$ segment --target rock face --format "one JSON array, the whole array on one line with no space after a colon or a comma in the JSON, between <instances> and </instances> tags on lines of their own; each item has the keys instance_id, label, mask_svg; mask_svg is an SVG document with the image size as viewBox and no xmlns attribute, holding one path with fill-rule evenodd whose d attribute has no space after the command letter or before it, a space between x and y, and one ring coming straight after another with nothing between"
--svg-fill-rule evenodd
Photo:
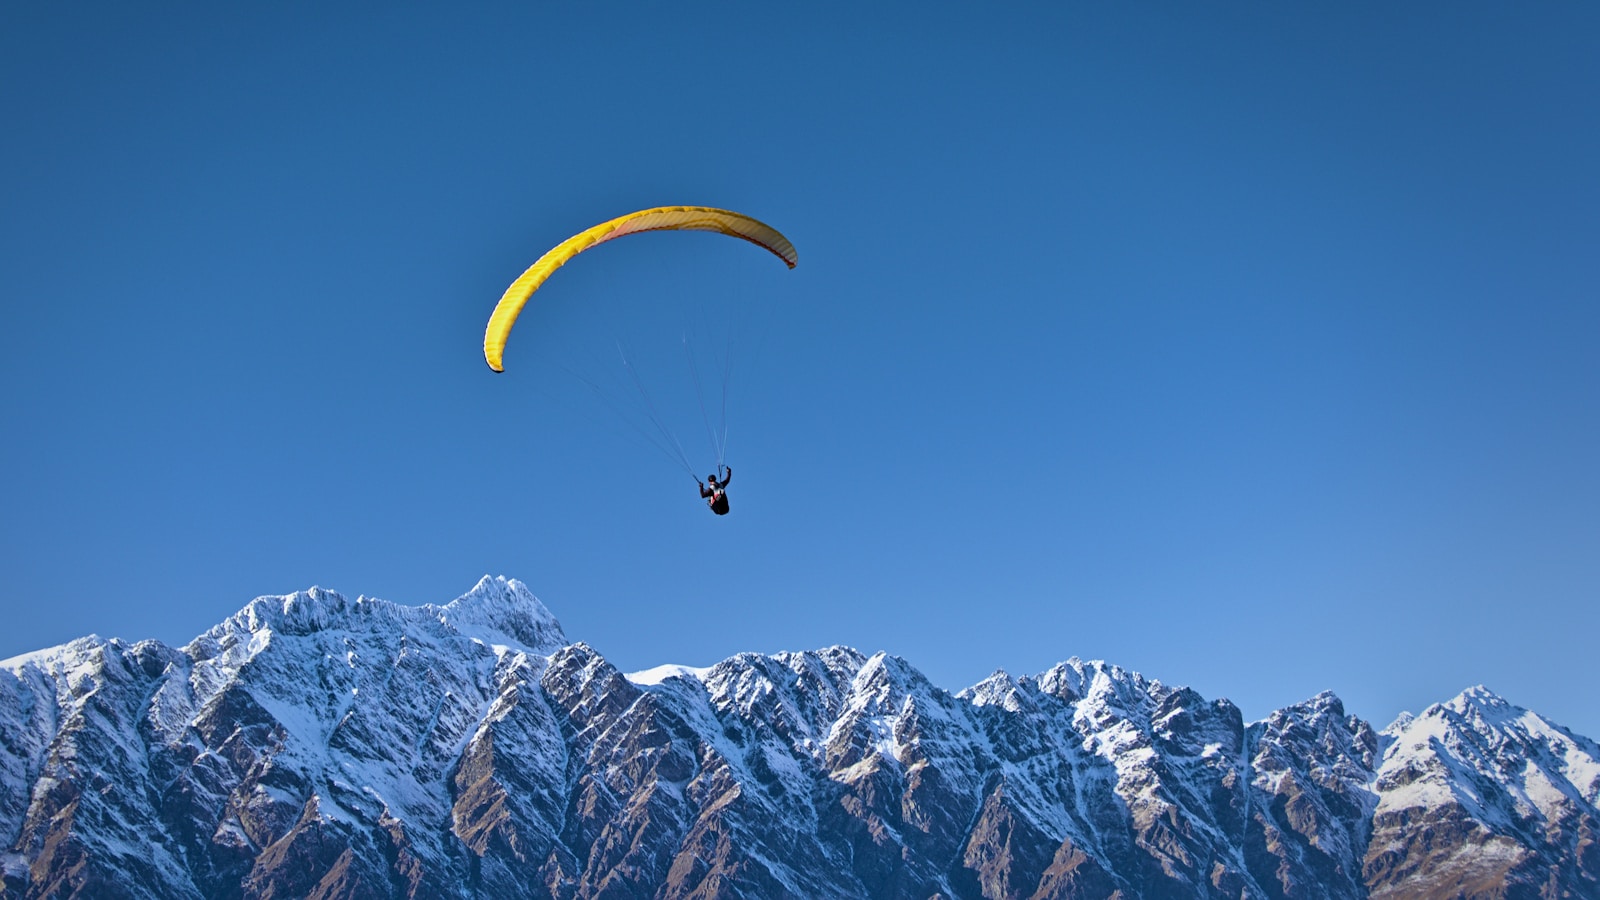
<instances>
[{"instance_id":1,"label":"rock face","mask_svg":"<svg viewBox=\"0 0 1600 900\"><path fill-rule=\"evenodd\" d=\"M0 827L5 897L356 898L1113 898L1600 897L1600 747L1478 687L1378 733L1326 693L1247 725L1236 707L1101 662L1068 661L1034 677L997 674L956 695L937 688L904 660L842 648L734 657L706 670L669 667L626 677L586 644L568 642L556 620L519 582L487 578L452 604L411 608L318 590L258 600L182 649L89 638L0 663Z\"/></svg>"}]
</instances>

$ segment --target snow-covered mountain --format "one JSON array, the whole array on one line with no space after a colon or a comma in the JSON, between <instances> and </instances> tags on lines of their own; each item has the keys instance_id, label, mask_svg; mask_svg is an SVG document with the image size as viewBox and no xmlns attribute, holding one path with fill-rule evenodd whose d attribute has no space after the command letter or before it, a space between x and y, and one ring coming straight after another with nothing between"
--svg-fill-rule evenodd
<instances>
[{"instance_id":1,"label":"snow-covered mountain","mask_svg":"<svg viewBox=\"0 0 1600 900\"><path fill-rule=\"evenodd\" d=\"M88 638L0 663L0 829L5 897L955 898L1600 897L1600 746L1478 687L1378 732L1326 693L1247 725L1235 706L1104 663L1072 659L1033 677L999 673L956 695L936 687L903 659L841 647L771 655L740 654L705 670L669 665L627 677L584 643L569 643L556 619L519 581L487 578L451 604L411 608L319 590L259 599L183 648Z\"/></svg>"}]
</instances>

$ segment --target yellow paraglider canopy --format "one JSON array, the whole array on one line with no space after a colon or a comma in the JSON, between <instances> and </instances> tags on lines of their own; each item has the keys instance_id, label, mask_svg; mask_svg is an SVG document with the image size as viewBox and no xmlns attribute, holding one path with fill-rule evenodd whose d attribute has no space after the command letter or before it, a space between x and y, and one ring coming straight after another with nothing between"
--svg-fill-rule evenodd
<instances>
[{"instance_id":1,"label":"yellow paraglider canopy","mask_svg":"<svg viewBox=\"0 0 1600 900\"><path fill-rule=\"evenodd\" d=\"M648 209L621 216L588 229L560 243L542 256L507 288L489 320L484 339L484 353L487 364L496 372L503 371L502 356L511 328L530 297L555 270L580 253L596 245L625 235L654 230L693 230L712 231L749 241L767 249L793 268L797 262L797 254L791 242L775 229L755 219L733 211L705 207L674 206Z\"/></svg>"}]
</instances>

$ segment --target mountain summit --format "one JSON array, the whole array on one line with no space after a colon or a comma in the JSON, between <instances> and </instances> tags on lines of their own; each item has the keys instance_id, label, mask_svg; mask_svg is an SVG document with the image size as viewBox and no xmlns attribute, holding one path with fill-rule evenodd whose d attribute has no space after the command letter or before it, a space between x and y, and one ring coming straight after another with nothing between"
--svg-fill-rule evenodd
<instances>
[{"instance_id":1,"label":"mountain summit","mask_svg":"<svg viewBox=\"0 0 1600 900\"><path fill-rule=\"evenodd\" d=\"M839 647L775 655L741 654L705 669L666 665L628 677L583 643L569 643L556 619L519 581L488 577L450 604L409 607L320 589L258 599L182 648L88 637L0 663L0 897L359 898L1121 898L1600 897L1600 746L1478 686L1378 732L1328 692L1249 724L1235 706L1101 662L1071 659L1035 676L994 675L958 694L939 689L904 659Z\"/></svg>"}]
</instances>

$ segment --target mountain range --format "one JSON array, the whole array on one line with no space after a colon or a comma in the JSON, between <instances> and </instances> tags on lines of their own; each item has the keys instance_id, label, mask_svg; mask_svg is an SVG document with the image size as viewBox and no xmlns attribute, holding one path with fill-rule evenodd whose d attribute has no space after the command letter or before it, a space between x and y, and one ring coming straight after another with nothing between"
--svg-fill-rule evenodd
<instances>
[{"instance_id":1,"label":"mountain range","mask_svg":"<svg viewBox=\"0 0 1600 900\"><path fill-rule=\"evenodd\" d=\"M258 599L183 647L91 637L0 662L0 898L848 898L1600 898L1600 746L1479 686L1378 731L1326 692L1250 723L1234 705L1100 661L1067 660L1038 675L996 674L956 694L937 687L905 659L838 646L803 652L737 655L708 668L669 666L625 675L587 644L569 641L555 618L520 581L487 577L452 603L410 607L318 589Z\"/></svg>"}]
</instances>

